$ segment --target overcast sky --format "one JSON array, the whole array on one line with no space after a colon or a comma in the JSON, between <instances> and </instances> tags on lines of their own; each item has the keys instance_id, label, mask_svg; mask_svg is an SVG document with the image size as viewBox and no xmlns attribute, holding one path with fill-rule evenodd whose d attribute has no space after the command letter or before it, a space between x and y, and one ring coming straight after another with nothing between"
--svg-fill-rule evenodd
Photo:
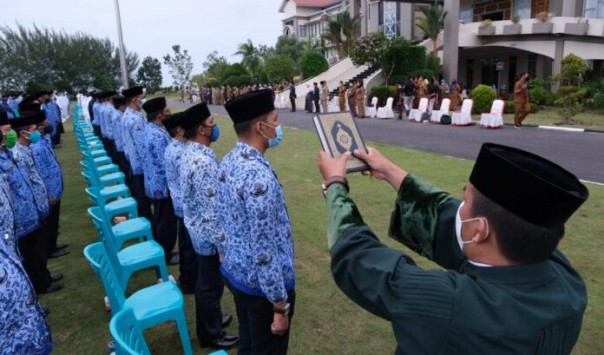
<instances>
[{"instance_id":1,"label":"overcast sky","mask_svg":"<svg viewBox=\"0 0 604 355\"><path fill-rule=\"evenodd\" d=\"M278 11L282 0L142 0L120 0L120 8L125 45L127 49L138 53L141 60L148 55L161 60L165 54L172 53L172 45L179 44L191 54L194 64L193 74L203 72L202 62L211 51L216 50L231 63L238 62L241 58L232 55L237 51L237 45L250 38L256 46L263 44L274 46L281 31L281 23L282 15ZM99 37L111 39L117 47L118 41L118 34L116 22L114 0L17 0L4 5L0 13L1 23L15 29L17 23L29 27L36 26L73 33L80 31ZM172 82L164 65L164 86Z\"/></svg>"}]
</instances>

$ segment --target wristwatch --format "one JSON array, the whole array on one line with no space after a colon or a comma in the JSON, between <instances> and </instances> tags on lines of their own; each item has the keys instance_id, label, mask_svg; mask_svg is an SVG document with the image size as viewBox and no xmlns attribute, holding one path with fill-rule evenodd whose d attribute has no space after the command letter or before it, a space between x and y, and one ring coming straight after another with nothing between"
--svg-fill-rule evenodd
<instances>
[{"instance_id":1,"label":"wristwatch","mask_svg":"<svg viewBox=\"0 0 604 355\"><path fill-rule=\"evenodd\" d=\"M274 313L281 314L281 315L288 316L290 312L291 303L285 303L284 307L279 309L273 306L273 309Z\"/></svg>"},{"instance_id":2,"label":"wristwatch","mask_svg":"<svg viewBox=\"0 0 604 355\"><path fill-rule=\"evenodd\" d=\"M331 176L324 181L322 185L322 192L325 198L328 189L332 184L337 183L343 184L347 191L349 191L349 186L346 177L340 176Z\"/></svg>"}]
</instances>

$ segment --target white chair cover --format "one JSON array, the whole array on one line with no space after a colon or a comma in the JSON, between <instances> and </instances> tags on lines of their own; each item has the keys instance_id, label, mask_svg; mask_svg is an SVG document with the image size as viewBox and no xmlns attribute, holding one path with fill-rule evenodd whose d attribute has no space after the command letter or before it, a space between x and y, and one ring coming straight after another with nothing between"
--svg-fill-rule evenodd
<instances>
[{"instance_id":1,"label":"white chair cover","mask_svg":"<svg viewBox=\"0 0 604 355\"><path fill-rule=\"evenodd\" d=\"M394 99L391 97L389 97L386 102L385 106L378 109L377 113L377 117L386 119L395 118L394 113L392 108Z\"/></svg>"},{"instance_id":2,"label":"white chair cover","mask_svg":"<svg viewBox=\"0 0 604 355\"><path fill-rule=\"evenodd\" d=\"M490 113L485 113L481 114L481 118L480 123L481 126L487 128L499 128L503 127L503 119L502 117L505 104L503 100L495 100L492 105Z\"/></svg>"},{"instance_id":3,"label":"white chair cover","mask_svg":"<svg viewBox=\"0 0 604 355\"><path fill-rule=\"evenodd\" d=\"M429 101L427 98L421 98L419 104L418 109L412 109L409 116L409 120L413 122L421 122L421 119L424 113L427 112L427 109Z\"/></svg>"},{"instance_id":4,"label":"white chair cover","mask_svg":"<svg viewBox=\"0 0 604 355\"><path fill-rule=\"evenodd\" d=\"M450 106L450 99L446 98L442 100L442 102L439 110L433 110L431 116L431 122L434 123L440 123L440 120L443 115L448 115L450 114L449 110Z\"/></svg>"},{"instance_id":5,"label":"white chair cover","mask_svg":"<svg viewBox=\"0 0 604 355\"><path fill-rule=\"evenodd\" d=\"M377 115L377 109L378 97L373 97L371 101L371 106L365 108L365 110L366 116L370 118L378 116Z\"/></svg>"},{"instance_id":6,"label":"white chair cover","mask_svg":"<svg viewBox=\"0 0 604 355\"><path fill-rule=\"evenodd\" d=\"M338 98L334 97L332 97L328 102L328 112L340 112L338 102Z\"/></svg>"},{"instance_id":7,"label":"white chair cover","mask_svg":"<svg viewBox=\"0 0 604 355\"><path fill-rule=\"evenodd\" d=\"M457 126L465 126L473 124L471 116L472 109L473 105L473 101L470 99L465 99L462 104L461 112L454 112L452 116L452 125Z\"/></svg>"}]
</instances>

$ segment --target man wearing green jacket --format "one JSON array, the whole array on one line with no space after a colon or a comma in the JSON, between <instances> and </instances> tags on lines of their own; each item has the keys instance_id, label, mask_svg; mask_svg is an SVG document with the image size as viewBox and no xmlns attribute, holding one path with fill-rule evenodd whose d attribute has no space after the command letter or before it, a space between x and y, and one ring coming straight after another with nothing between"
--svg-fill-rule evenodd
<instances>
[{"instance_id":1,"label":"man wearing green jacket","mask_svg":"<svg viewBox=\"0 0 604 355\"><path fill-rule=\"evenodd\" d=\"M332 273L337 284L348 297L370 312L391 322L397 343L396 354L569 354L578 338L587 301L584 281L556 247L564 233L564 224L588 197L588 190L574 175L548 160L521 150L486 142L482 147L465 189L463 202L433 187L395 165L376 150L369 148L368 152L355 151L355 155L368 163L372 177L389 182L398 193L389 229L390 236L442 266L445 270L423 270L408 256L381 243L363 219L349 195L345 177L347 153L339 159L332 159L322 151L320 162L327 202Z\"/></svg>"}]
</instances>

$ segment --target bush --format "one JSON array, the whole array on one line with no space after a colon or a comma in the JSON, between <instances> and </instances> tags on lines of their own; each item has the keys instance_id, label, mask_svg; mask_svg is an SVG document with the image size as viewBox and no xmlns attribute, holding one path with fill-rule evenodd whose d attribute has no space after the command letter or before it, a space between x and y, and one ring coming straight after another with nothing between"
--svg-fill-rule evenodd
<instances>
[{"instance_id":1,"label":"bush","mask_svg":"<svg viewBox=\"0 0 604 355\"><path fill-rule=\"evenodd\" d=\"M479 114L481 113L490 112L491 107L493 102L497 96L494 90L490 86L484 85L479 85L471 91L471 96L474 103L474 112Z\"/></svg>"},{"instance_id":2,"label":"bush","mask_svg":"<svg viewBox=\"0 0 604 355\"><path fill-rule=\"evenodd\" d=\"M508 100L506 101L505 102L504 109L504 113L509 114L514 114L515 112L515 105L513 100Z\"/></svg>"},{"instance_id":3,"label":"bush","mask_svg":"<svg viewBox=\"0 0 604 355\"><path fill-rule=\"evenodd\" d=\"M300 60L300 68L302 72L303 77L306 79L313 77L329 69L329 64L322 54L315 51L306 51Z\"/></svg>"},{"instance_id":4,"label":"bush","mask_svg":"<svg viewBox=\"0 0 604 355\"><path fill-rule=\"evenodd\" d=\"M370 91L370 93L368 96L368 104L370 104L373 97L378 97L378 106L384 106L388 97L394 97L396 94L396 86L373 86Z\"/></svg>"},{"instance_id":5,"label":"bush","mask_svg":"<svg viewBox=\"0 0 604 355\"><path fill-rule=\"evenodd\" d=\"M553 101L553 95L547 90L540 86L535 86L534 88L529 90L529 96L531 104L540 106L541 107L548 105L552 105Z\"/></svg>"},{"instance_id":6,"label":"bush","mask_svg":"<svg viewBox=\"0 0 604 355\"><path fill-rule=\"evenodd\" d=\"M426 79L432 80L432 77L433 79L435 75L434 74L431 70L427 69L419 69L421 70L417 70L409 74L411 75L408 76L415 78L421 76L425 78ZM405 80L403 83L406 82Z\"/></svg>"},{"instance_id":7,"label":"bush","mask_svg":"<svg viewBox=\"0 0 604 355\"><path fill-rule=\"evenodd\" d=\"M594 107L599 110L602 111L604 111L604 92L597 92L594 96Z\"/></svg>"}]
</instances>

